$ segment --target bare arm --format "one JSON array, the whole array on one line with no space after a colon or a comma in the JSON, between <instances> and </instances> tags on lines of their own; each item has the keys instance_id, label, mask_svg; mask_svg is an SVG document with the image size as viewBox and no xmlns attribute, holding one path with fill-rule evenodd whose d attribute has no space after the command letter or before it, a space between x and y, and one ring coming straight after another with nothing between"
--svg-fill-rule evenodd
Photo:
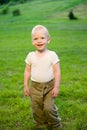
<instances>
[{"instance_id":1,"label":"bare arm","mask_svg":"<svg viewBox=\"0 0 87 130\"><path fill-rule=\"evenodd\" d=\"M29 87L28 89L28 85L30 78L31 72L31 68L27 63L26 65L24 75L24 92L25 96L30 96Z\"/></svg>"},{"instance_id":2,"label":"bare arm","mask_svg":"<svg viewBox=\"0 0 87 130\"><path fill-rule=\"evenodd\" d=\"M54 87L52 91L52 93L53 97L57 97L57 96L59 92L60 78L60 65L61 64L57 63L53 66L54 74L54 78L55 82L54 83Z\"/></svg>"}]
</instances>

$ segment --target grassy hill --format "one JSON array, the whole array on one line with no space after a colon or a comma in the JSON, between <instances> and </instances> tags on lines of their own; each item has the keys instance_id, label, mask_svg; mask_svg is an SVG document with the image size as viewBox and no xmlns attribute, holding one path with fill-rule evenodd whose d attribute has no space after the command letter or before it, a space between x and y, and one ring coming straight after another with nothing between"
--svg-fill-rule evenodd
<instances>
[{"instance_id":1,"label":"grassy hill","mask_svg":"<svg viewBox=\"0 0 87 130\"><path fill-rule=\"evenodd\" d=\"M25 97L23 93L23 76L25 65L24 61L26 56L28 52L34 49L31 43L31 30L34 25L38 24L42 24L46 26L49 30L51 37L51 42L48 46L48 48L54 50L58 54L60 58L61 72L61 78L60 93L57 99L56 98L56 103L59 109L59 113L62 119L63 126L64 126L63 130L87 130L87 4L86 0L37 0L35 1L28 2L24 4L9 5L9 13L5 15L1 14L2 10L8 6L8 5L0 6L0 130L30 130L33 126L33 120L31 112L30 103L30 99ZM70 10L72 10L77 18L78 16L78 20L69 20L68 15ZM18 8L22 14L19 16L13 16L13 11Z\"/></svg>"}]
</instances>

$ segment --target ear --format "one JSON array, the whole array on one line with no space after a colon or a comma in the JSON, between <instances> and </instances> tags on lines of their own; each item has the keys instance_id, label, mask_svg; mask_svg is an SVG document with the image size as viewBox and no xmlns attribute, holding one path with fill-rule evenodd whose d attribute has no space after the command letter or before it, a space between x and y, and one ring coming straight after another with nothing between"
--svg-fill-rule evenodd
<instances>
[{"instance_id":1,"label":"ear","mask_svg":"<svg viewBox=\"0 0 87 130\"><path fill-rule=\"evenodd\" d=\"M47 41L48 45L50 42L50 38L48 38L48 43Z\"/></svg>"},{"instance_id":2,"label":"ear","mask_svg":"<svg viewBox=\"0 0 87 130\"><path fill-rule=\"evenodd\" d=\"M35 45L33 41L33 38L31 42L32 42L32 45Z\"/></svg>"},{"instance_id":3,"label":"ear","mask_svg":"<svg viewBox=\"0 0 87 130\"><path fill-rule=\"evenodd\" d=\"M33 43L32 41L32 45L36 45Z\"/></svg>"}]
</instances>

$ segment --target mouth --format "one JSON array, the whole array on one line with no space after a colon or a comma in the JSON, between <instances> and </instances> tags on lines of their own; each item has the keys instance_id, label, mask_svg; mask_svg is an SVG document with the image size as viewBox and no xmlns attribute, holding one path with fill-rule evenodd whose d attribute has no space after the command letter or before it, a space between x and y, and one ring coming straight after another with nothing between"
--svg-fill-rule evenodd
<instances>
[{"instance_id":1,"label":"mouth","mask_svg":"<svg viewBox=\"0 0 87 130\"><path fill-rule=\"evenodd\" d=\"M36 46L41 47L43 46L43 44L39 44Z\"/></svg>"}]
</instances>

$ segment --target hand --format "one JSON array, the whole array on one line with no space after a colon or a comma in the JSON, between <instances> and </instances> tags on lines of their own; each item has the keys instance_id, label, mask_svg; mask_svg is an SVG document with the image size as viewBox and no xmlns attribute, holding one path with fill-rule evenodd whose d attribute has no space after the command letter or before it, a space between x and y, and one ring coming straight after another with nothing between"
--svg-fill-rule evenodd
<instances>
[{"instance_id":1,"label":"hand","mask_svg":"<svg viewBox=\"0 0 87 130\"><path fill-rule=\"evenodd\" d=\"M59 89L56 87L54 87L52 91L52 95L53 97L57 97L59 92Z\"/></svg>"},{"instance_id":2,"label":"hand","mask_svg":"<svg viewBox=\"0 0 87 130\"><path fill-rule=\"evenodd\" d=\"M25 96L30 96L29 88L28 87L24 87L24 92Z\"/></svg>"}]
</instances>

